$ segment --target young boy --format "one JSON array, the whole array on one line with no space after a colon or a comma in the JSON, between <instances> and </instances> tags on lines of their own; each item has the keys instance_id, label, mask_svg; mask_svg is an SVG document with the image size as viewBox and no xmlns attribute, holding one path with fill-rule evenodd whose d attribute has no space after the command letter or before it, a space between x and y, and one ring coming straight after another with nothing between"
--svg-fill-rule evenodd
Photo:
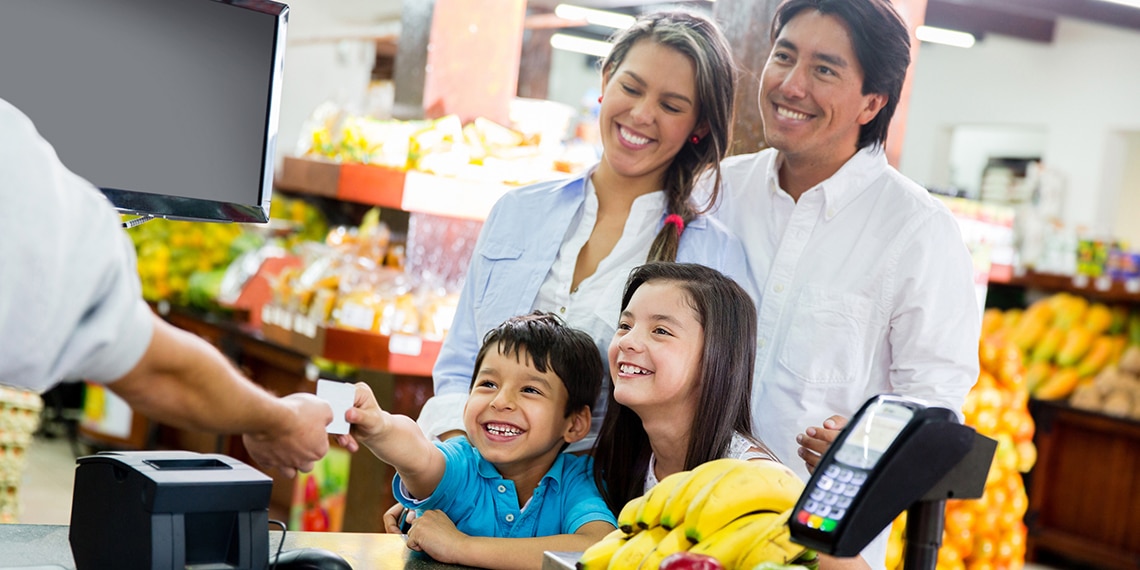
<instances>
[{"instance_id":1,"label":"young boy","mask_svg":"<svg viewBox=\"0 0 1140 570\"><path fill-rule=\"evenodd\" d=\"M511 319L487 333L477 356L463 422L467 435L432 444L410 417L383 412L367 384L357 383L354 405L344 416L352 426L350 435L338 436L339 443L354 452L361 443L396 470L392 493L401 503L419 513L408 534L407 545L441 562L488 568L541 568L543 551L582 551L614 529L617 523L592 480L591 458L561 453L566 446L588 435L591 404L596 400L604 371L597 347L587 333L567 327L553 314L537 312Z\"/></svg>"}]
</instances>

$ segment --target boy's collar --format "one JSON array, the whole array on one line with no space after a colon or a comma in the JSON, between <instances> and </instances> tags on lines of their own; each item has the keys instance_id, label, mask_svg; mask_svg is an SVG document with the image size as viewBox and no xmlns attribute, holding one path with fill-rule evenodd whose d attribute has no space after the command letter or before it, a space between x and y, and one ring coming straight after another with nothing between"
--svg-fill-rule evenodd
<instances>
[{"instance_id":1,"label":"boy's collar","mask_svg":"<svg viewBox=\"0 0 1140 570\"><path fill-rule=\"evenodd\" d=\"M556 457L554 461L543 477L541 481L551 480L554 490L557 490L561 483L561 476L564 469L563 464L565 460L566 452L560 452ZM491 462L487 461L478 451L473 445L472 449L478 454L477 471L480 476L488 480L501 480L506 479Z\"/></svg>"}]
</instances>

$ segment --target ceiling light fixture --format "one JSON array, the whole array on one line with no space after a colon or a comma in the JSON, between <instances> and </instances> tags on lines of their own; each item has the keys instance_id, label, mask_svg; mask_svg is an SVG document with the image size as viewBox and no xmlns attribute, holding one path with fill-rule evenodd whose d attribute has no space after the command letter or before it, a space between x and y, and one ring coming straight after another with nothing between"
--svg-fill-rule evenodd
<instances>
[{"instance_id":1,"label":"ceiling light fixture","mask_svg":"<svg viewBox=\"0 0 1140 570\"><path fill-rule=\"evenodd\" d=\"M1140 0L1102 0L1104 1L1134 8L1140 8Z\"/></svg>"},{"instance_id":2,"label":"ceiling light fixture","mask_svg":"<svg viewBox=\"0 0 1140 570\"><path fill-rule=\"evenodd\" d=\"M581 7L568 4L560 4L555 7L554 12L558 17L569 20L584 20L591 24L622 30L628 28L636 21L635 17L629 15Z\"/></svg>"},{"instance_id":3,"label":"ceiling light fixture","mask_svg":"<svg viewBox=\"0 0 1140 570\"><path fill-rule=\"evenodd\" d=\"M571 35L566 34L556 33L551 36L550 44L553 48L568 51L601 57L607 56L611 50L613 46L608 42Z\"/></svg>"},{"instance_id":4,"label":"ceiling light fixture","mask_svg":"<svg viewBox=\"0 0 1140 570\"><path fill-rule=\"evenodd\" d=\"M931 43L935 43L957 47L966 48L972 47L977 39L972 34L964 32L929 26L918 26L915 31L916 37L921 41Z\"/></svg>"}]
</instances>

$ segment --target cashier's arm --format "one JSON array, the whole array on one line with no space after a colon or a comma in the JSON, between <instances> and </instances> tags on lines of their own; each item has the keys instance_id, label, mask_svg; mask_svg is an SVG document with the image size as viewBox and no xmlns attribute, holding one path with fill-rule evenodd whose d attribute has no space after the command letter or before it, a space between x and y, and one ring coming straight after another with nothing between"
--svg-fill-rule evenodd
<instances>
[{"instance_id":1,"label":"cashier's arm","mask_svg":"<svg viewBox=\"0 0 1140 570\"><path fill-rule=\"evenodd\" d=\"M389 413L380 407L371 388L363 382L355 384L355 395L353 406L345 412L345 419L351 426L350 434L337 436L337 442L351 452L356 452L362 444L382 461L392 466L400 475L403 485L412 496L418 499L425 499L433 493L443 477L446 466L445 456L423 433L414 420L407 416Z\"/></svg>"},{"instance_id":2,"label":"cashier's arm","mask_svg":"<svg viewBox=\"0 0 1140 570\"><path fill-rule=\"evenodd\" d=\"M213 346L195 335L177 328L154 315L154 332L149 346L139 362L125 376L107 385L111 390L128 402L134 410L153 419L181 428L219 433L239 433L244 435L244 443L252 458L264 469L277 469L291 478L296 470L307 471L328 451L328 438L324 428L333 419L329 406L311 394L295 394L280 398L274 397L246 378Z\"/></svg>"},{"instance_id":3,"label":"cashier's arm","mask_svg":"<svg viewBox=\"0 0 1140 570\"><path fill-rule=\"evenodd\" d=\"M594 521L583 524L575 533L533 538L502 538L469 536L459 531L442 511L427 511L417 518L408 533L407 542L408 547L425 553L440 562L483 568L493 568L501 570L533 570L543 567L543 551L581 552L614 530L614 525L604 521Z\"/></svg>"}]
</instances>

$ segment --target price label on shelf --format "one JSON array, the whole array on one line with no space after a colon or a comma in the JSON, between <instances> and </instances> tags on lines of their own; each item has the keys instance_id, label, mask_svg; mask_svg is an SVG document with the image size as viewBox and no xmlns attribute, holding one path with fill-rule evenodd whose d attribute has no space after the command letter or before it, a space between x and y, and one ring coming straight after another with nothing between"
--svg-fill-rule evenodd
<instances>
[{"instance_id":1,"label":"price label on shelf","mask_svg":"<svg viewBox=\"0 0 1140 570\"><path fill-rule=\"evenodd\" d=\"M355 302L345 302L340 310L340 323L355 328L363 330L372 330L375 317L375 310Z\"/></svg>"},{"instance_id":2,"label":"price label on shelf","mask_svg":"<svg viewBox=\"0 0 1140 570\"><path fill-rule=\"evenodd\" d=\"M390 336L389 345L389 353L411 356L417 356L421 353L423 341L421 337L413 335L398 334L394 334Z\"/></svg>"},{"instance_id":3,"label":"price label on shelf","mask_svg":"<svg viewBox=\"0 0 1140 570\"><path fill-rule=\"evenodd\" d=\"M315 320L300 316L298 316L293 323L293 330L297 333L310 338L314 338L317 334L318 324Z\"/></svg>"},{"instance_id":4,"label":"price label on shelf","mask_svg":"<svg viewBox=\"0 0 1140 570\"><path fill-rule=\"evenodd\" d=\"M1096 290L1101 291L1107 291L1111 289L1113 280L1110 276L1105 275L1098 277L1095 281L1094 286Z\"/></svg>"},{"instance_id":5,"label":"price label on shelf","mask_svg":"<svg viewBox=\"0 0 1140 570\"><path fill-rule=\"evenodd\" d=\"M1088 287L1089 283L1089 276L1081 274L1073 275L1072 283L1075 288L1082 289Z\"/></svg>"},{"instance_id":6,"label":"price label on shelf","mask_svg":"<svg viewBox=\"0 0 1140 570\"><path fill-rule=\"evenodd\" d=\"M1127 292L1131 294L1135 294L1140 293L1140 278L1129 278L1124 283L1124 287Z\"/></svg>"}]
</instances>

